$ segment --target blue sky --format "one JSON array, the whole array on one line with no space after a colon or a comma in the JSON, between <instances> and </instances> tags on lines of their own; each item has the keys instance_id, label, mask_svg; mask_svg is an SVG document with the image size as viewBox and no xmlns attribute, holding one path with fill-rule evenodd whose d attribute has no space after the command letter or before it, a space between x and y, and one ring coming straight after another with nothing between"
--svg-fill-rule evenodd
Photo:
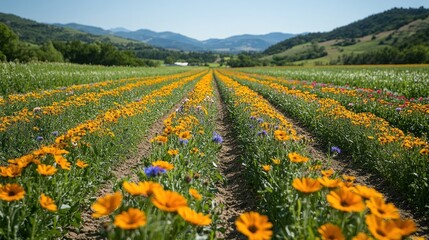
<instances>
[{"instance_id":1,"label":"blue sky","mask_svg":"<svg viewBox=\"0 0 429 240\"><path fill-rule=\"evenodd\" d=\"M0 0L0 12L15 14L22 17L46 23L76 23L101 27L106 29L118 27L124 27L131 30L135 30L143 28L158 31L172 31L201 40L212 38L221 38L245 33L254 34L262 34L272 32L296 33L322 31L328 31L363 18L369 15L381 12L396 7L424 7L429 8L429 0L423 0L314 0L185 0L180 1L168 0L39 0Z\"/></svg>"}]
</instances>

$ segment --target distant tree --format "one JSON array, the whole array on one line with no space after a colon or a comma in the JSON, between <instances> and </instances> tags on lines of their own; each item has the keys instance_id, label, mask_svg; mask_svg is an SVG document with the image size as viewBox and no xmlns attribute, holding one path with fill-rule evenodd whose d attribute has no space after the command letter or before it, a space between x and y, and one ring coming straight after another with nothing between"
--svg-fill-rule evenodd
<instances>
[{"instance_id":1,"label":"distant tree","mask_svg":"<svg viewBox=\"0 0 429 240\"><path fill-rule=\"evenodd\" d=\"M41 56L40 60L44 61L55 62L62 62L64 61L62 53L60 52L56 49L51 41L49 41L47 42L41 46L40 51L41 49Z\"/></svg>"},{"instance_id":2,"label":"distant tree","mask_svg":"<svg viewBox=\"0 0 429 240\"><path fill-rule=\"evenodd\" d=\"M164 59L164 63L167 64L173 64L175 61L173 57L169 56L168 56Z\"/></svg>"},{"instance_id":3,"label":"distant tree","mask_svg":"<svg viewBox=\"0 0 429 240\"><path fill-rule=\"evenodd\" d=\"M0 52L1 52L3 56L5 56L7 60L12 60L15 56L17 49L19 41L19 40L18 36L6 25L2 23L0 23Z\"/></svg>"}]
</instances>

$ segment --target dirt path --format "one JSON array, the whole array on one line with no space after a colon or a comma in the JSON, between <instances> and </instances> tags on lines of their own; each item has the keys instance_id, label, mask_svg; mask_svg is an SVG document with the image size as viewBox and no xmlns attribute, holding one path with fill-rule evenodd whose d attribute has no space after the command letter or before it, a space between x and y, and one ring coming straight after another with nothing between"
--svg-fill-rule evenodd
<instances>
[{"instance_id":1,"label":"dirt path","mask_svg":"<svg viewBox=\"0 0 429 240\"><path fill-rule=\"evenodd\" d=\"M145 136L138 145L137 150L111 172L114 176L113 181L109 181L102 185L95 195L97 198L112 192L114 180L117 179L121 179L125 177L129 177L130 181L137 182L139 177L132 171L139 167L141 159L148 156L152 148L149 142L151 139L161 132L164 126L163 121L181 105L183 101L183 99L174 106L171 110L156 121L153 125L149 127ZM103 227L107 226L110 221L107 217L103 218L95 219L91 217L92 211L89 206L82 214L83 223L79 233L73 232L69 232L66 236L67 239L105 239L99 233L104 231Z\"/></svg>"},{"instance_id":2,"label":"dirt path","mask_svg":"<svg viewBox=\"0 0 429 240\"><path fill-rule=\"evenodd\" d=\"M232 132L231 122L228 118L225 104L221 101L217 86L216 87L216 91L218 114L216 121L216 130L223 138L222 148L218 156L219 160L219 167L222 174L227 179L223 184L218 186L218 194L216 195L215 202L219 205L223 205L224 207L220 215L221 223L222 226L225 230L225 234L218 236L218 239L247 239L235 230L235 221L240 214L247 211L254 210L254 194L249 190L251 188L246 180L244 169L239 160L239 151L238 146Z\"/></svg>"}]
</instances>

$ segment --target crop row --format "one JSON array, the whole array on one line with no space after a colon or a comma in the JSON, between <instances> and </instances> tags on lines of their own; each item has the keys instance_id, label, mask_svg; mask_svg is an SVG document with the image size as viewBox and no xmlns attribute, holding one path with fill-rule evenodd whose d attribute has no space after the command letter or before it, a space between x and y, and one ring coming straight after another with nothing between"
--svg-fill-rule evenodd
<instances>
[{"instance_id":1,"label":"crop row","mask_svg":"<svg viewBox=\"0 0 429 240\"><path fill-rule=\"evenodd\" d=\"M329 163L313 157L309 152L306 137L300 135L295 127L263 97L248 87L217 71L216 78L219 84L222 97L227 104L232 122L233 129L242 150L241 162L254 189L260 210L269 216L269 221L273 223L273 230L267 220L260 218L256 223L247 225L248 230L246 235L251 239L268 239L272 236L281 239L348 239L367 239L371 236L377 238L400 239L410 234L416 230L415 224L410 220L400 219L398 210L390 203L385 202L383 195L375 190L366 186L355 184L355 177L346 175L340 176L330 168ZM337 155L341 150L336 146L333 150Z\"/></svg>"},{"instance_id":2,"label":"crop row","mask_svg":"<svg viewBox=\"0 0 429 240\"><path fill-rule=\"evenodd\" d=\"M45 141L39 148L19 157L8 160L9 164L1 167L0 208L1 238L14 239L42 239L62 236L70 226L78 227L81 222L81 215L82 206L86 206L90 203L88 197L96 190L100 183L111 176L111 169L118 164L132 151L151 125L155 121L183 97L186 92L195 84L195 80L205 73L199 72L191 76L178 79L166 84L159 84L149 92L142 91L137 101L134 95L125 101L108 109L104 108L101 112L91 119L83 121L74 121L75 126L58 133L52 143Z\"/></svg>"},{"instance_id":3,"label":"crop row","mask_svg":"<svg viewBox=\"0 0 429 240\"><path fill-rule=\"evenodd\" d=\"M421 136L429 132L429 104L409 101L402 97L387 95L383 95L381 91L376 91L369 89L354 89L323 84L314 83L308 83L304 81L292 80L286 80L258 74L243 74L238 77L245 79L248 78L255 78L278 83L287 87L303 91L307 91L316 95L321 98L331 98L339 102L348 109L355 112L370 112L389 121L389 123L405 131L411 132L417 135Z\"/></svg>"},{"instance_id":4,"label":"crop row","mask_svg":"<svg viewBox=\"0 0 429 240\"><path fill-rule=\"evenodd\" d=\"M355 113L348 110L337 101L327 98L320 98L314 94L295 89L291 89L276 83L264 81L247 79L238 81L257 91L275 104L278 108L294 117L304 124L321 139L327 144L338 146L347 154L369 171L374 172L386 180L398 191L402 193L415 208L424 213L429 213L426 198L429 193L429 160L429 145L426 139L419 138L404 134L401 130L390 126L387 121L370 113Z\"/></svg>"}]
</instances>

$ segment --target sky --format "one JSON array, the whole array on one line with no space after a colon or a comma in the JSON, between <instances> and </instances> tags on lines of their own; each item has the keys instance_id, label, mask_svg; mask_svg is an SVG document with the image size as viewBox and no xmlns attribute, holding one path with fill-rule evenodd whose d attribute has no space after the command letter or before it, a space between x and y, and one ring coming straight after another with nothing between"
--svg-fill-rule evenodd
<instances>
[{"instance_id":1,"label":"sky","mask_svg":"<svg viewBox=\"0 0 429 240\"><path fill-rule=\"evenodd\" d=\"M394 7L415 8L422 6L429 9L429 0L272 0L135 0L0 0L0 12L14 14L29 19L44 23L76 23L100 27L107 29L121 27L131 30L148 29L158 32L165 31L170 31L178 33L200 40L205 40L211 38L224 38L235 35L246 34L264 34L272 32L296 33L329 31L337 27L343 26L373 14L379 13Z\"/></svg>"}]
</instances>

